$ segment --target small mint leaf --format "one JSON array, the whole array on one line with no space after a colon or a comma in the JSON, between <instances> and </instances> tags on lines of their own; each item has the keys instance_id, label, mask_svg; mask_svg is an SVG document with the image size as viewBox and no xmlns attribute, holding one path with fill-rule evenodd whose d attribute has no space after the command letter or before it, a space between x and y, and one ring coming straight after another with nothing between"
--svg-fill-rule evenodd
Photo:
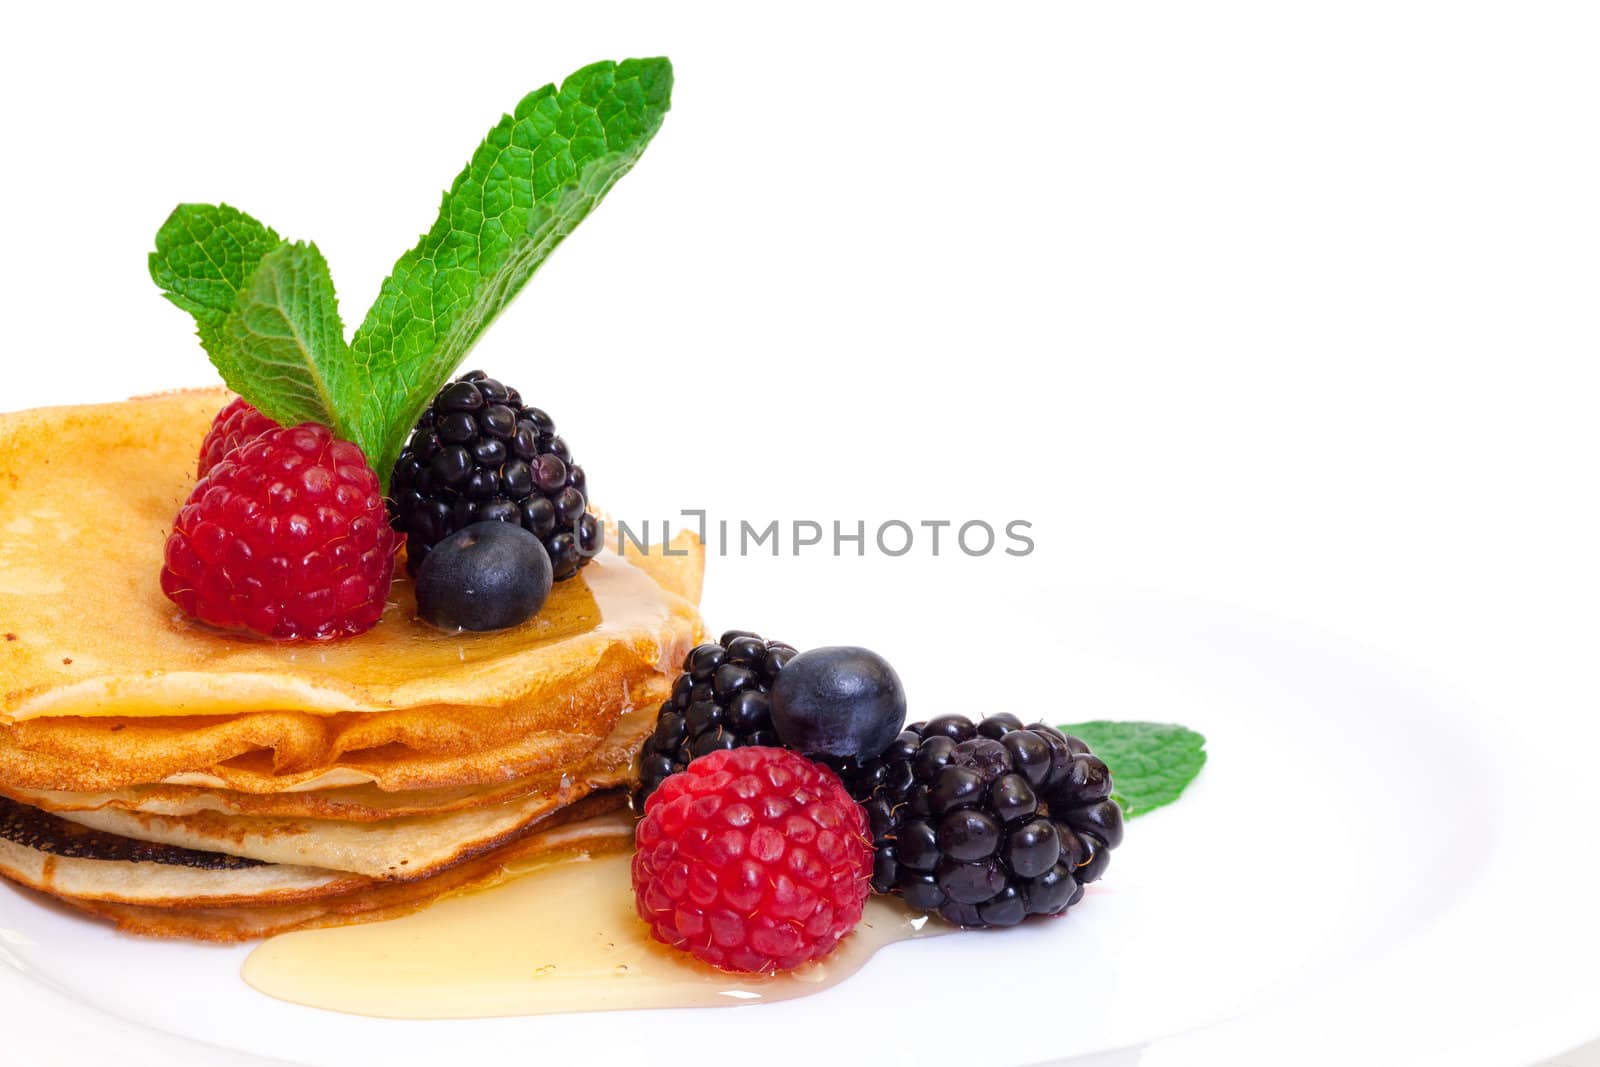
<instances>
[{"instance_id":1,"label":"small mint leaf","mask_svg":"<svg viewBox=\"0 0 1600 1067\"><path fill-rule=\"evenodd\" d=\"M348 416L362 405L361 384L344 338L333 285L326 261L314 244L284 242L263 256L239 292L233 307L219 328L223 343L212 359L228 385L269 417L286 426L312 420L330 427L339 436L365 445L347 431Z\"/></svg>"},{"instance_id":2,"label":"small mint leaf","mask_svg":"<svg viewBox=\"0 0 1600 1067\"><path fill-rule=\"evenodd\" d=\"M215 360L222 343L218 332L233 309L239 293L263 256L282 243L280 237L270 228L229 205L183 204L174 209L157 233L155 250L149 256L149 273L169 301L194 316L203 347Z\"/></svg>"},{"instance_id":3,"label":"small mint leaf","mask_svg":"<svg viewBox=\"0 0 1600 1067\"><path fill-rule=\"evenodd\" d=\"M1199 733L1179 725L1144 722L1105 721L1101 720L1060 726L1062 731L1083 740L1110 769L1115 790L1112 796L1129 817L1141 815L1177 800L1206 762L1205 739Z\"/></svg>"},{"instance_id":4,"label":"small mint leaf","mask_svg":"<svg viewBox=\"0 0 1600 1067\"><path fill-rule=\"evenodd\" d=\"M529 94L492 129L443 198L436 224L398 262L352 341L352 350L367 379L359 420L362 443L372 441L376 450L367 452L385 484L395 459L424 407L458 367L481 333L517 294L544 260L636 162L661 124L669 107L673 73L668 59L660 58L597 63L573 73L558 88L550 84Z\"/></svg>"}]
</instances>

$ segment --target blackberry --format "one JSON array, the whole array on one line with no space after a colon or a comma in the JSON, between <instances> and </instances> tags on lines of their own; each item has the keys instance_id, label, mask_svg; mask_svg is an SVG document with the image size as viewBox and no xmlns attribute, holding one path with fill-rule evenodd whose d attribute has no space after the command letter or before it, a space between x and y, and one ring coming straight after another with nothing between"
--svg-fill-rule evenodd
<instances>
[{"instance_id":1,"label":"blackberry","mask_svg":"<svg viewBox=\"0 0 1600 1067\"><path fill-rule=\"evenodd\" d=\"M484 520L518 524L539 538L549 554L556 582L572 577L600 547L601 533L597 518L587 512L586 479L547 413L523 404L517 391L476 370L445 386L422 415L394 467L390 488L391 524L406 535L408 569L414 577L431 548L450 534Z\"/></svg>"},{"instance_id":2,"label":"blackberry","mask_svg":"<svg viewBox=\"0 0 1600 1067\"><path fill-rule=\"evenodd\" d=\"M1100 878L1123 834L1122 812L1112 797L1110 771L1081 740L1041 723L1026 726L1013 714L997 714L974 724L962 716L945 716L909 726L878 759L840 768L849 790L865 809L875 844L874 891L901 895L914 908L937 912L947 920L964 927L1012 926L1029 915L1058 915L1080 899L1085 885Z\"/></svg>"},{"instance_id":3,"label":"blackberry","mask_svg":"<svg viewBox=\"0 0 1600 1067\"><path fill-rule=\"evenodd\" d=\"M693 759L715 751L750 746L782 747L771 720L769 695L781 669L797 654L792 645L766 641L753 632L734 630L723 633L718 642L699 645L688 654L668 700L659 709L656 728L643 745L636 761L639 783L633 794L634 811L642 814L647 797L668 777L685 769Z\"/></svg>"}]
</instances>

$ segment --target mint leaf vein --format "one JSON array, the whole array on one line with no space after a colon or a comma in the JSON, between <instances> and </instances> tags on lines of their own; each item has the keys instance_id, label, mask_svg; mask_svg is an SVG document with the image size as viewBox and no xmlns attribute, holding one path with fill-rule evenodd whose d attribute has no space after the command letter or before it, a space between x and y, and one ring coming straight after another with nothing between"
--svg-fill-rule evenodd
<instances>
[{"instance_id":1,"label":"mint leaf vein","mask_svg":"<svg viewBox=\"0 0 1600 1067\"><path fill-rule=\"evenodd\" d=\"M1129 817L1145 814L1177 800L1206 762L1205 738L1197 732L1175 724L1097 720L1060 726L1061 731L1084 740L1110 770L1115 791L1113 795Z\"/></svg>"},{"instance_id":2,"label":"mint leaf vein","mask_svg":"<svg viewBox=\"0 0 1600 1067\"><path fill-rule=\"evenodd\" d=\"M362 448L385 486L399 452L424 407L460 364L481 333L512 300L547 257L635 163L659 128L670 105L671 62L658 58L595 63L527 95L487 136L443 198L437 220L416 246L401 257L351 342L346 345L329 270L316 245L286 242L260 222L227 205L180 204L159 230L149 272L169 301L194 316L202 345L229 386L279 424L319 421Z\"/></svg>"},{"instance_id":3,"label":"mint leaf vein","mask_svg":"<svg viewBox=\"0 0 1600 1067\"><path fill-rule=\"evenodd\" d=\"M149 255L150 274L169 301L194 316L203 347L215 360L222 345L220 333L223 322L232 311L239 293L263 256L281 244L281 238L271 229L229 205L183 204L174 209L157 233L155 251Z\"/></svg>"},{"instance_id":4,"label":"mint leaf vein","mask_svg":"<svg viewBox=\"0 0 1600 1067\"><path fill-rule=\"evenodd\" d=\"M511 301L546 258L635 163L660 126L670 103L672 68L665 58L595 63L569 76L559 88L550 84L529 94L488 135L443 198L436 223L414 248L401 257L352 341L351 349L367 380L367 398L359 419L363 437L375 443L369 456L386 475L418 416L439 387L460 364L480 334Z\"/></svg>"},{"instance_id":5,"label":"mint leaf vein","mask_svg":"<svg viewBox=\"0 0 1600 1067\"><path fill-rule=\"evenodd\" d=\"M364 444L358 437L353 437L340 414L359 402L359 386L343 335L333 284L325 260L314 244L285 243L263 256L224 323L225 351L214 361L231 389L251 397L259 410L285 426L312 420L332 427L339 436Z\"/></svg>"}]
</instances>

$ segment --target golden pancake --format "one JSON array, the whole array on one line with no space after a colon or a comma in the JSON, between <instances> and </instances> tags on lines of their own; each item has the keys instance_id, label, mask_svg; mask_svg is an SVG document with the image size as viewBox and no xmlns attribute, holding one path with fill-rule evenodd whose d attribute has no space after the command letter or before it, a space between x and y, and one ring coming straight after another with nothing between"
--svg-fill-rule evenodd
<instances>
[{"instance_id":1,"label":"golden pancake","mask_svg":"<svg viewBox=\"0 0 1600 1067\"><path fill-rule=\"evenodd\" d=\"M229 398L223 390L206 390L100 405L43 409L0 416L0 724L52 716L210 716L281 710L322 715L416 709L539 706L542 698L582 687L602 662L625 679L674 668L697 636L698 619L691 600L658 584L642 567L605 552L571 580L557 584L537 617L517 628L488 634L444 635L417 620L409 582L397 581L389 608L372 632L347 640L289 646L211 629L185 618L158 588L162 552L171 521L191 490L198 448L213 415ZM671 573L682 591L699 593L693 554L657 565L662 581Z\"/></svg>"},{"instance_id":2,"label":"golden pancake","mask_svg":"<svg viewBox=\"0 0 1600 1067\"><path fill-rule=\"evenodd\" d=\"M143 841L260 860L269 864L349 872L377 880L410 881L426 877L510 841L539 820L591 792L593 785L616 786L626 778L626 771L573 780L553 792L527 796L501 804L476 807L450 813L361 822L219 815L163 816L114 810L68 813L61 817L83 826Z\"/></svg>"},{"instance_id":3,"label":"golden pancake","mask_svg":"<svg viewBox=\"0 0 1600 1067\"><path fill-rule=\"evenodd\" d=\"M83 826L136 840L281 864L350 872L378 880L413 881L503 845L558 809L573 804L591 792L631 783L633 753L649 729L648 718L634 715L633 738L560 777L548 788L495 804L478 805L449 812L360 821L230 815L216 812L171 816L113 808L63 813L62 818Z\"/></svg>"},{"instance_id":4,"label":"golden pancake","mask_svg":"<svg viewBox=\"0 0 1600 1067\"><path fill-rule=\"evenodd\" d=\"M631 818L605 815L623 806L635 756L684 656L702 636L697 604L705 557L697 539L681 534L668 553L624 556L614 541L573 579L557 584L539 615L518 627L490 634L446 634L417 621L411 583L397 579L383 620L368 634L334 643L282 644L215 630L185 618L159 591L159 570L168 525L191 489L198 444L228 394L213 389L104 405L0 415L0 874L137 932L231 941L295 928L389 917L498 875L507 861L559 849L621 847L631 840Z\"/></svg>"},{"instance_id":5,"label":"golden pancake","mask_svg":"<svg viewBox=\"0 0 1600 1067\"><path fill-rule=\"evenodd\" d=\"M423 709L355 716L318 716L289 712L267 712L223 718L40 719L0 728L0 788L84 792L160 783L221 788L254 793L305 791L371 783L391 791L505 783L576 765L596 747L629 709L654 709L671 692L668 675L654 673L630 682L607 672L604 659L569 691L546 694L538 709Z\"/></svg>"},{"instance_id":6,"label":"golden pancake","mask_svg":"<svg viewBox=\"0 0 1600 1067\"><path fill-rule=\"evenodd\" d=\"M0 787L24 791L85 792L164 784L266 794L374 784L385 792L497 786L558 771L580 762L628 709L663 699L666 675L700 636L698 600L704 550L692 536L679 536L670 555L603 552L574 579L557 584L540 615L522 626L493 634L444 634L415 620L410 582L396 581L392 606L374 632L347 641L287 646L212 630L184 619L160 593L157 580L166 525L190 486L194 453L223 391L201 391L91 407L50 409L0 418L0 598ZM89 497L100 526L65 530L53 503L75 494Z\"/></svg>"},{"instance_id":7,"label":"golden pancake","mask_svg":"<svg viewBox=\"0 0 1600 1067\"><path fill-rule=\"evenodd\" d=\"M187 816L210 812L232 815L367 821L452 812L559 789L561 778L629 771L640 746L654 727L657 705L651 701L624 714L612 732L587 756L580 768L548 772L541 776L488 785L387 792L370 783L329 789L283 791L259 794L202 786L166 785L135 786L119 790L92 792L29 790L0 783L0 794L54 813L89 812L107 809L172 816Z\"/></svg>"},{"instance_id":8,"label":"golden pancake","mask_svg":"<svg viewBox=\"0 0 1600 1067\"><path fill-rule=\"evenodd\" d=\"M386 792L371 783L327 789L256 794L202 786L168 785L135 786L117 790L77 792L22 789L0 785L0 794L52 813L69 813L109 809L184 817L205 812L273 817L363 820L367 821L421 814L437 814L509 800L553 786L562 774L552 772L533 778L488 785ZM641 713L632 711L623 717L624 722Z\"/></svg>"},{"instance_id":9,"label":"golden pancake","mask_svg":"<svg viewBox=\"0 0 1600 1067\"><path fill-rule=\"evenodd\" d=\"M631 848L634 839L633 820L624 813L596 815L574 809L574 821L538 830L494 853L467 862L427 880L407 883L381 883L327 899L273 905L196 908L160 908L67 898L66 903L113 922L122 931L146 936L179 937L218 942L239 942L297 930L383 920L411 913L444 895L495 882L510 863L580 852L595 854Z\"/></svg>"},{"instance_id":10,"label":"golden pancake","mask_svg":"<svg viewBox=\"0 0 1600 1067\"><path fill-rule=\"evenodd\" d=\"M497 853L534 834L573 820L626 807L623 791L598 791L532 820L513 833L455 858L425 878L387 879L299 864L278 864L231 855L133 839L75 824L53 815L0 798L0 875L72 903L93 902L129 904L147 908L198 908L270 905L328 900L391 882L422 887L485 855Z\"/></svg>"},{"instance_id":11,"label":"golden pancake","mask_svg":"<svg viewBox=\"0 0 1600 1067\"><path fill-rule=\"evenodd\" d=\"M64 898L141 904L222 905L268 901L293 901L356 891L372 881L362 876L295 865L269 865L225 855L152 845L86 828L6 800L0 800L0 872L15 882Z\"/></svg>"}]
</instances>

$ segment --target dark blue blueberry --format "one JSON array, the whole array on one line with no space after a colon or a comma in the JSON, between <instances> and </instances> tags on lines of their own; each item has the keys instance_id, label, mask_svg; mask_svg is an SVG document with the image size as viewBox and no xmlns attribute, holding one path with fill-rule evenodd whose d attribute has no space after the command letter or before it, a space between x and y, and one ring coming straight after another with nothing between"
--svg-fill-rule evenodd
<instances>
[{"instance_id":1,"label":"dark blue blueberry","mask_svg":"<svg viewBox=\"0 0 1600 1067\"><path fill-rule=\"evenodd\" d=\"M515 524L491 520L468 526L439 541L429 552L417 575L416 594L419 615L433 625L450 630L491 631L518 625L535 615L550 593L553 576L551 562L541 541Z\"/></svg>"},{"instance_id":2,"label":"dark blue blueberry","mask_svg":"<svg viewBox=\"0 0 1600 1067\"><path fill-rule=\"evenodd\" d=\"M772 690L772 715L774 726L787 747L809 754L868 760L881 754L901 731L905 720L906 698L901 682L891 666L877 654L859 647L824 647L802 653L787 662L778 674Z\"/></svg>"}]
</instances>

